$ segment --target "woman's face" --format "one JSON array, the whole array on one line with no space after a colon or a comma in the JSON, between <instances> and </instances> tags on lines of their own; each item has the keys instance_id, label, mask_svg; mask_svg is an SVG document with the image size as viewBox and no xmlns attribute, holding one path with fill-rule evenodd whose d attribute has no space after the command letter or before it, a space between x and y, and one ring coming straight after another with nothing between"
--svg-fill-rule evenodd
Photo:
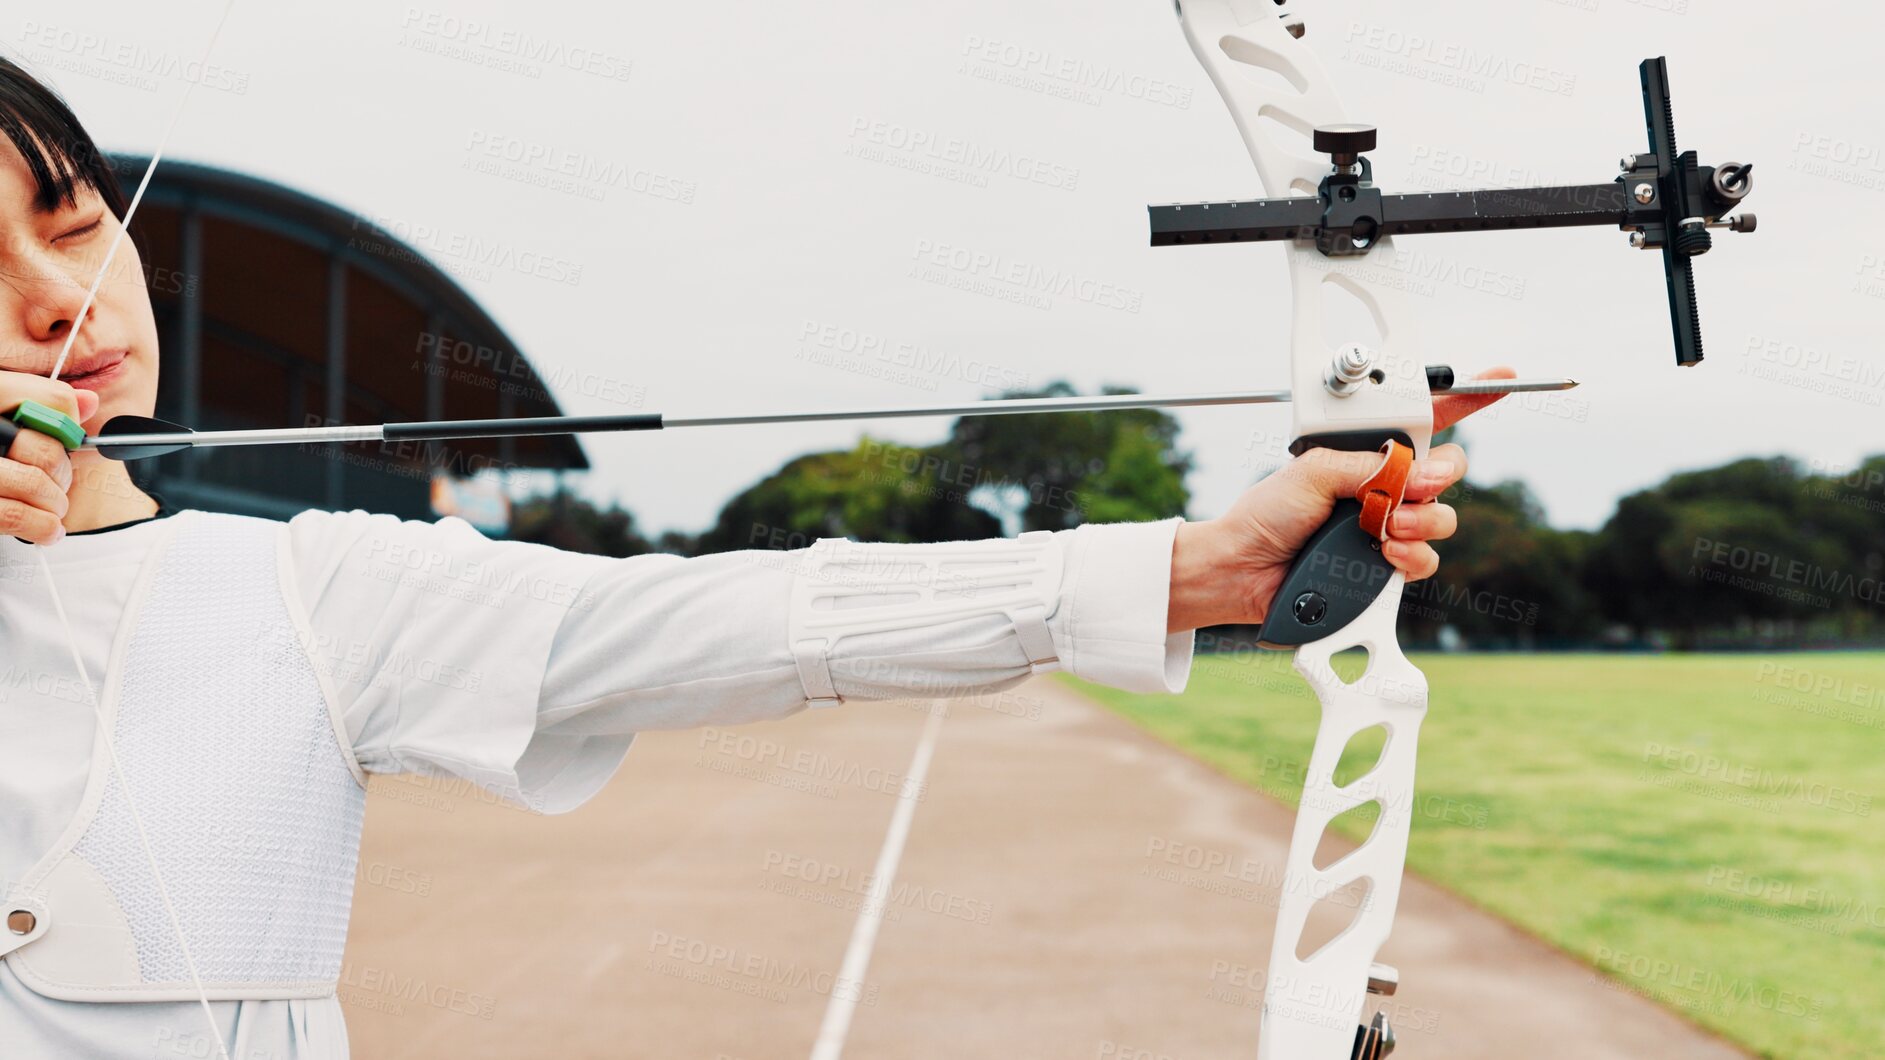
<instances>
[{"instance_id":1,"label":"woman's face","mask_svg":"<svg viewBox=\"0 0 1885 1060\"><path fill-rule=\"evenodd\" d=\"M12 143L0 136L0 369L48 375L68 338L92 282L121 226L94 188L76 185L74 206L60 202L51 213L35 209L36 185L27 163ZM85 423L88 433L120 414L152 415L158 378L158 339L140 256L128 236L119 246L61 370L61 381L98 394L98 408Z\"/></svg>"}]
</instances>

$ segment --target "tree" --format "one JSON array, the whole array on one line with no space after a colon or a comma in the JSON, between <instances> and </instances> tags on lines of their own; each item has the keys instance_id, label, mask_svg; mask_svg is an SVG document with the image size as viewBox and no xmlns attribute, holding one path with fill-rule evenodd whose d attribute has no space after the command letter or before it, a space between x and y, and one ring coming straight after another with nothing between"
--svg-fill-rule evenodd
<instances>
[{"instance_id":1,"label":"tree","mask_svg":"<svg viewBox=\"0 0 1885 1060\"><path fill-rule=\"evenodd\" d=\"M910 448L865 438L853 450L812 454L797 458L727 502L713 527L699 538L696 548L702 553L754 548L806 548L820 537L847 537L862 541L927 542L998 537L1002 529L993 516L970 506L948 454L937 448Z\"/></svg>"},{"instance_id":2,"label":"tree","mask_svg":"<svg viewBox=\"0 0 1885 1060\"><path fill-rule=\"evenodd\" d=\"M945 446L979 480L974 501L999 515L1010 532L1066 529L1089 522L1154 520L1184 514L1190 498L1184 480L1192 465L1190 456L1176 449L1178 423L1169 415L1156 410L1120 411L964 418L957 421ZM1003 398L1048 398L1075 395L1069 383L1057 381L1039 390L1006 393ZM1103 394L1132 393L1127 388L1105 387Z\"/></svg>"},{"instance_id":3,"label":"tree","mask_svg":"<svg viewBox=\"0 0 1885 1060\"><path fill-rule=\"evenodd\" d=\"M1441 626L1450 626L1475 647L1530 647L1587 640L1601 631L1593 597L1584 589L1581 576L1590 546L1589 534L1553 529L1544 523L1543 511L1527 487L1516 481L1488 487L1461 482L1441 498L1460 511L1460 528L1455 537L1444 544L1441 568L1435 577L1406 587L1402 614L1413 639L1435 638Z\"/></svg>"},{"instance_id":4,"label":"tree","mask_svg":"<svg viewBox=\"0 0 1885 1060\"><path fill-rule=\"evenodd\" d=\"M560 549L616 557L637 555L658 550L636 528L633 514L615 505L600 510L590 502L575 496L560 481L555 491L548 495L531 498L514 505L508 537L512 539L548 545Z\"/></svg>"},{"instance_id":5,"label":"tree","mask_svg":"<svg viewBox=\"0 0 1885 1060\"><path fill-rule=\"evenodd\" d=\"M1871 457L1849 476L1808 476L1789 458L1737 460L1720 467L1676 474L1658 487L1625 497L1599 534L1588 571L1607 613L1631 625L1639 635L1666 630L1684 648L1730 637L1736 643L1780 636L1797 643L1803 634L1850 640L1871 634L1879 628L1881 553L1879 515L1885 508L1874 495L1885 482L1885 458Z\"/></svg>"}]
</instances>

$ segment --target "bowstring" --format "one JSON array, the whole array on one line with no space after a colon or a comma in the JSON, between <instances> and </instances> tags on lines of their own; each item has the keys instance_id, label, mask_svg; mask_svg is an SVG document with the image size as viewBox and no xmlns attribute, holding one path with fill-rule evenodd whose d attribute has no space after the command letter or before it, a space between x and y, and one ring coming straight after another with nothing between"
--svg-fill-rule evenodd
<instances>
[{"instance_id":1,"label":"bowstring","mask_svg":"<svg viewBox=\"0 0 1885 1060\"><path fill-rule=\"evenodd\" d=\"M122 765L108 719L80 650L45 550L48 546L40 545L35 552L52 606L93 714L97 731L152 876L152 881L160 899L221 1060L230 1060L230 1055L156 857ZM164 153L166 147L197 82L189 78L176 105L82 303L69 328L63 346L47 378L57 380L111 266ZM236 0L226 0L202 54L198 69L205 70Z\"/></svg>"}]
</instances>

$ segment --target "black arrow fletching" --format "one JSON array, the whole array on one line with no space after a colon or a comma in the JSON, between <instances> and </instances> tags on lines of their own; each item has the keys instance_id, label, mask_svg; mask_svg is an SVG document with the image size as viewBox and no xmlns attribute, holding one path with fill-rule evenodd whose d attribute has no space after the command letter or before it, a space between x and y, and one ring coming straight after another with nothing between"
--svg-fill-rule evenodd
<instances>
[{"instance_id":1,"label":"black arrow fletching","mask_svg":"<svg viewBox=\"0 0 1885 1060\"><path fill-rule=\"evenodd\" d=\"M191 448L190 441L112 445L109 440L114 436L161 434L190 434L192 430L181 425L155 418L125 415L110 419L93 438L93 446L97 452L110 459L126 462L159 457Z\"/></svg>"}]
</instances>

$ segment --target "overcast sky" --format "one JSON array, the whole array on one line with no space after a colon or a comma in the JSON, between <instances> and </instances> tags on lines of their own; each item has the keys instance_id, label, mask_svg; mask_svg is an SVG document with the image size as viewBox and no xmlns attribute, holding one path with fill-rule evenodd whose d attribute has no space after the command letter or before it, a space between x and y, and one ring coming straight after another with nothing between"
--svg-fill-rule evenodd
<instances>
[{"instance_id":1,"label":"overcast sky","mask_svg":"<svg viewBox=\"0 0 1885 1060\"><path fill-rule=\"evenodd\" d=\"M254 173L376 219L461 279L553 383L568 412L759 410L956 401L1056 379L1177 393L1286 386L1289 303L1282 251L1274 246L1147 249L1145 204L1261 194L1239 138L1164 0L535 4L331 2L312 9L240 0L168 146L169 157ZM1668 54L1680 142L1709 161L1756 161L1758 234L1720 237L1698 269L1707 362L1675 368L1659 261L1610 228L1412 237L1395 265L1430 360L1579 378L1580 391L1526 402L1469 430L1475 479L1525 478L1560 526L1595 526L1619 497L1681 469L1782 452L1833 470L1885 448L1885 371L1874 324L1885 309L1885 130L1876 42L1885 19L1872 6L1711 0L1480 0L1439 5L1327 0L1309 6L1309 38L1340 84L1352 117L1380 126L1376 181L1388 190L1610 180L1619 154L1645 149L1636 62ZM151 151L199 58L222 1L40 5L5 26L7 52L54 82L107 150ZM589 493L628 505L650 530L703 528L729 496L797 453L850 444L856 424L589 438ZM1289 430L1283 407L1181 411L1182 443L1197 454L1193 516L1219 513ZM873 425L876 436L925 444L947 428L941 420Z\"/></svg>"}]
</instances>

